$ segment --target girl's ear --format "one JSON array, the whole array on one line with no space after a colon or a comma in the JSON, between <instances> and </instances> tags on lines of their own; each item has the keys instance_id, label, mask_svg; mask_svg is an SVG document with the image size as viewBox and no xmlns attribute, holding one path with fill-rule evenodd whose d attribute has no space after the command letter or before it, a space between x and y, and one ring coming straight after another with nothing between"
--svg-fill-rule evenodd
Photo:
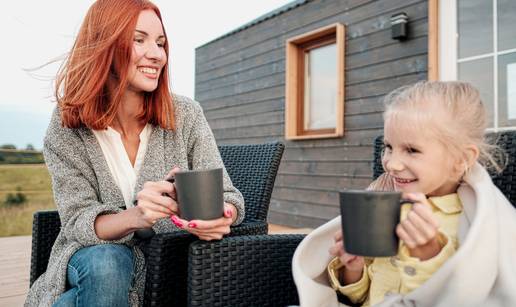
<instances>
[{"instance_id":1,"label":"girl's ear","mask_svg":"<svg viewBox=\"0 0 516 307\"><path fill-rule=\"evenodd\" d=\"M469 144L471 145L467 145L464 152L465 163L467 164L467 168L470 169L478 159L480 154L480 150L479 150L478 146L477 146L473 144Z\"/></svg>"},{"instance_id":2,"label":"girl's ear","mask_svg":"<svg viewBox=\"0 0 516 307\"><path fill-rule=\"evenodd\" d=\"M477 160L479 156L479 150L477 146L473 144L465 146L462 157L455 160L454 168L457 178L462 178L466 173L474 164Z\"/></svg>"}]
</instances>

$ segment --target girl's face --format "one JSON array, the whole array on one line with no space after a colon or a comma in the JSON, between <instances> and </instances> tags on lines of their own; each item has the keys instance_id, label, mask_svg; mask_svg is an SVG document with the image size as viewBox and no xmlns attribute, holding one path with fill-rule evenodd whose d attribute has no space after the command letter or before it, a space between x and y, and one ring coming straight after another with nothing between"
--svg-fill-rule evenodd
<instances>
[{"instance_id":1,"label":"girl's face","mask_svg":"<svg viewBox=\"0 0 516 307\"><path fill-rule=\"evenodd\" d=\"M167 62L167 56L164 48L165 42L165 38L163 28L161 22L155 12L151 10L145 10L140 13L135 30L133 42L133 50L131 56L131 61L129 69L129 90L136 92L153 92L157 87L160 74L164 66Z\"/></svg>"},{"instance_id":2,"label":"girl's face","mask_svg":"<svg viewBox=\"0 0 516 307\"><path fill-rule=\"evenodd\" d=\"M387 119L384 128L384 141L385 147L382 159L382 163L386 171L392 178L396 191L405 192L418 192L423 193L427 196L441 196L456 192L461 174L457 171L460 167L459 162L452 162L458 159L453 159L446 147L427 131L419 131L416 125L410 123L410 118L405 117L402 124L396 122L402 119Z\"/></svg>"}]
</instances>

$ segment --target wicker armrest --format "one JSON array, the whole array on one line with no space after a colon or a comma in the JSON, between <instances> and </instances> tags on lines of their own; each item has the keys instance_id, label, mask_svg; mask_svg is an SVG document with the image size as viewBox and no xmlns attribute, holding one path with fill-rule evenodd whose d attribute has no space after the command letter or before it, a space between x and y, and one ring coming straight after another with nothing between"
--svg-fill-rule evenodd
<instances>
[{"instance_id":1,"label":"wicker armrest","mask_svg":"<svg viewBox=\"0 0 516 307\"><path fill-rule=\"evenodd\" d=\"M227 236L230 237L236 236L251 235L258 235L267 234L268 232L268 225L266 222L258 221L251 221L249 222L245 222L237 226L231 227L231 233Z\"/></svg>"},{"instance_id":2,"label":"wicker armrest","mask_svg":"<svg viewBox=\"0 0 516 307\"><path fill-rule=\"evenodd\" d=\"M39 211L33 214L32 239L31 261L30 280L30 285L43 273L46 271L50 254L54 243L59 233L61 225L58 211L54 210L52 211Z\"/></svg>"},{"instance_id":3,"label":"wicker armrest","mask_svg":"<svg viewBox=\"0 0 516 307\"><path fill-rule=\"evenodd\" d=\"M144 306L185 306L187 299L186 295L187 283L188 247L192 242L197 241L196 237L184 231L158 234L141 246L145 254L147 267L144 300ZM232 227L229 237L234 236L266 234L268 229L267 223L263 222L247 222L238 226Z\"/></svg>"},{"instance_id":4,"label":"wicker armrest","mask_svg":"<svg viewBox=\"0 0 516 307\"><path fill-rule=\"evenodd\" d=\"M252 236L229 237L217 242L206 242L198 241L191 244L190 248L188 268L188 306L282 306L298 304L298 298L296 288L292 278L291 265L293 253L305 235L258 235Z\"/></svg>"}]
</instances>

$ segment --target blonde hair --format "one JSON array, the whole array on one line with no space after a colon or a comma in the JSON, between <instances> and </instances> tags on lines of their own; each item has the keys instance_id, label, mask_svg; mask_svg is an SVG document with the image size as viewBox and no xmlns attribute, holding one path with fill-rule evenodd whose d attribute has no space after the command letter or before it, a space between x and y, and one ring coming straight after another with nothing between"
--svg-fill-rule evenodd
<instances>
[{"instance_id":1,"label":"blonde hair","mask_svg":"<svg viewBox=\"0 0 516 307\"><path fill-rule=\"evenodd\" d=\"M477 146L480 152L478 162L490 171L501 172L506 164L506 158L504 152L496 144L491 144L486 138L485 131L487 127L486 111L480 97L479 91L469 83L456 81L447 82L433 81L421 81L414 84L399 88L388 94L384 99L385 108L384 121L395 119L408 111L414 123L424 130L419 130L431 133L450 150L450 154L457 158L462 158L465 154L464 150L466 145L472 144ZM450 119L442 124L429 124L444 119Z\"/></svg>"}]
</instances>

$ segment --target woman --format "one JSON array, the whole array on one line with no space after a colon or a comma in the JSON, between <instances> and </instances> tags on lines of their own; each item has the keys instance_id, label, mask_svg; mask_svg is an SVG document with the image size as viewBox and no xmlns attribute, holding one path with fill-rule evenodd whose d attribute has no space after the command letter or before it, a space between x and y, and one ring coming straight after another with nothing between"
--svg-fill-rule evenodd
<instances>
[{"instance_id":1,"label":"woman","mask_svg":"<svg viewBox=\"0 0 516 307\"><path fill-rule=\"evenodd\" d=\"M219 239L230 231L229 226L239 224L244 218L243 198L224 170L224 216L216 220L206 221L186 221L179 218L174 185L164 180L180 169L209 169L223 166L215 141L199 104L187 98L170 94L168 87L168 44L159 9L153 4L144 0L98 0L89 9L67 61L57 76L56 93L58 105L51 120L44 142L44 156L52 178L55 200L60 216L62 227L52 250L47 271L36 280L29 292L26 306L134 306L141 305L144 281L144 258L133 232L151 227L157 233L183 229L205 240Z\"/></svg>"}]
</instances>

